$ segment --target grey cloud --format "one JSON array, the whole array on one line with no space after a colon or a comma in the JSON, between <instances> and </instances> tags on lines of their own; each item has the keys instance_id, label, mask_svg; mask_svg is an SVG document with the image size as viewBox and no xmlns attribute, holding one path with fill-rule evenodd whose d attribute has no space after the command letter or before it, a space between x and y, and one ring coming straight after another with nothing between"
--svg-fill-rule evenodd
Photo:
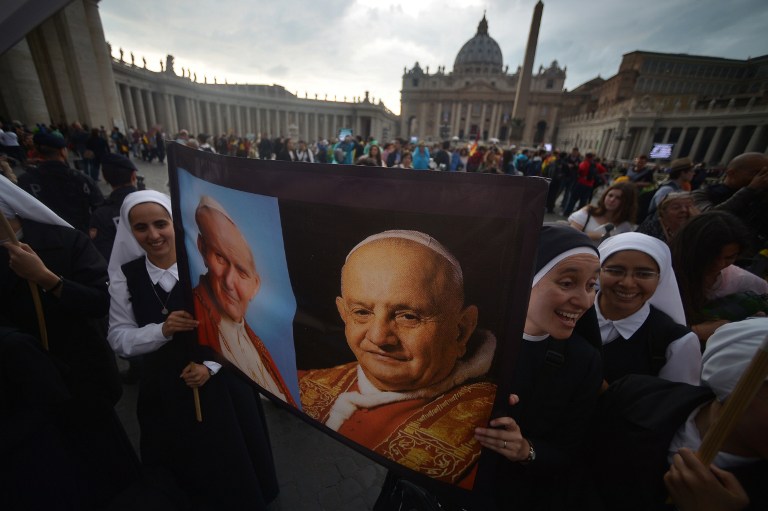
<instances>
[{"instance_id":1,"label":"grey cloud","mask_svg":"<svg viewBox=\"0 0 768 511\"><path fill-rule=\"evenodd\" d=\"M107 38L115 49L121 46L127 51L150 47L160 54L173 53L179 61L204 62L222 78L228 73L252 77L252 83L279 83L294 91L334 95L336 90L368 90L376 97L387 96L389 107L399 111L399 92L403 67L411 67L416 60L433 70L443 64L451 72L457 51L475 33L485 8L491 34L501 46L504 62L513 72L522 62L535 0L491 0L474 5L448 0L429 9L416 0L388 4L361 4L347 0L294 0L281 3L232 0L226 3L186 0L182 3L134 0L128 8L122 0L103 0L99 5ZM765 54L764 26L768 25L768 12L762 0L727 2L711 0L593 0L577 2L572 0L546 0L535 66L556 60L568 69L567 87L571 89L599 74L606 78L617 72L622 54L636 50L688 53L736 58Z\"/></svg>"}]
</instances>

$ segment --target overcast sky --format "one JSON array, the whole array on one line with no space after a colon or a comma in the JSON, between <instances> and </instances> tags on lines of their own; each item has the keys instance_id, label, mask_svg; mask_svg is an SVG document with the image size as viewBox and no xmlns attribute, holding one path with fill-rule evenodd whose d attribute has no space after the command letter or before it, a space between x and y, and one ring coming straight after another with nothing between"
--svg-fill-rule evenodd
<instances>
[{"instance_id":1,"label":"overcast sky","mask_svg":"<svg viewBox=\"0 0 768 511\"><path fill-rule=\"evenodd\" d=\"M112 44L114 57L122 46L127 61L133 51L138 65L145 56L150 69L158 70L167 53L174 55L178 74L183 66L195 72L200 83L205 75L211 83L214 76L221 82L283 85L289 92L323 98L363 96L366 89L375 99L381 98L389 108L398 114L403 67L411 68L416 61L433 72L441 65L451 72L456 55L464 43L474 36L485 9L491 35L501 47L504 63L513 72L522 62L535 1L531 0L285 0L281 1L247 0L207 1L103 0L98 3L106 38ZM744 59L768 53L768 3L763 0L547 0L545 4L534 69L556 60L567 69L566 88L571 89L599 75L607 78L617 72L623 53L642 50Z\"/></svg>"}]
</instances>

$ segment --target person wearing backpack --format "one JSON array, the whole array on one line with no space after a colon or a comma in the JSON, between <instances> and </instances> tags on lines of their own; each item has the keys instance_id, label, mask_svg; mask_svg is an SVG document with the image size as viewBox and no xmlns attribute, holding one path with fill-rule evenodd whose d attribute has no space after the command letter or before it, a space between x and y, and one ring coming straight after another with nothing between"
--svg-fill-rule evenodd
<instances>
[{"instance_id":1,"label":"person wearing backpack","mask_svg":"<svg viewBox=\"0 0 768 511\"><path fill-rule=\"evenodd\" d=\"M528 161L523 172L525 176L542 176L542 151L537 151Z\"/></svg>"},{"instance_id":2,"label":"person wearing backpack","mask_svg":"<svg viewBox=\"0 0 768 511\"><path fill-rule=\"evenodd\" d=\"M528 164L529 160L528 155L528 149L524 149L514 158L514 166L516 171L521 175L526 175L526 168Z\"/></svg>"}]
</instances>

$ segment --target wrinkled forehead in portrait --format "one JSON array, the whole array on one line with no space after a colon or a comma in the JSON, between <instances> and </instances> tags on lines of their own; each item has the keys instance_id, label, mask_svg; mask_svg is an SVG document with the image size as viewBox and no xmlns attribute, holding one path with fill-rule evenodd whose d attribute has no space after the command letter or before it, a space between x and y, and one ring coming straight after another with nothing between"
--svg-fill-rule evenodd
<instances>
[{"instance_id":1,"label":"wrinkled forehead in portrait","mask_svg":"<svg viewBox=\"0 0 768 511\"><path fill-rule=\"evenodd\" d=\"M346 299L360 291L374 289L387 289L391 292L387 298L388 300L404 298L408 296L431 302L435 305L453 310L461 308L464 302L463 275L459 263L441 243L425 234L414 231L388 231L368 238L355 247L349 254L342 270L341 288L342 296Z\"/></svg>"},{"instance_id":2,"label":"wrinkled forehead in portrait","mask_svg":"<svg viewBox=\"0 0 768 511\"><path fill-rule=\"evenodd\" d=\"M201 251L204 258L208 256L210 252L226 257L231 263L241 266L245 269L255 272L255 264L252 252L246 240L235 223L223 207L211 197L203 196L195 212L195 218L200 233Z\"/></svg>"}]
</instances>

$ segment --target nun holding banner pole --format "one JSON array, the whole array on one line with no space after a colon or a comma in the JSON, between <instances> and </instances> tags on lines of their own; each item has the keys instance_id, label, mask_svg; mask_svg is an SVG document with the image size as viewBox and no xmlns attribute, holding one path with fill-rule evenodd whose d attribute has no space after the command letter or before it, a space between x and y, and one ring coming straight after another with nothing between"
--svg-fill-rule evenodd
<instances>
[{"instance_id":1,"label":"nun holding banner pole","mask_svg":"<svg viewBox=\"0 0 768 511\"><path fill-rule=\"evenodd\" d=\"M114 245L109 265L111 302L108 340L117 354L126 357L148 355L149 367L161 371L173 371L170 352L179 353L180 349L167 347L176 333L193 331L198 324L191 314L183 310L183 295L177 287L178 281L174 231L169 197L153 190L128 195L122 206ZM191 362L178 368L187 386L192 388L197 422L202 420L198 388L219 370L220 365L214 362L199 364Z\"/></svg>"},{"instance_id":2,"label":"nun holding banner pole","mask_svg":"<svg viewBox=\"0 0 768 511\"><path fill-rule=\"evenodd\" d=\"M228 370L213 360L216 355L209 347L198 345L191 334L199 323L185 308L184 294L178 280L175 237L170 198L159 192L146 190L130 193L123 203L109 267L111 296L109 340L115 352L125 357L142 356L137 412L141 433L140 451L143 465L170 471L182 491L202 509L263 509L278 491L272 457L257 393ZM206 420L202 421L200 406L206 409ZM193 401L196 409L195 418L191 415Z\"/></svg>"}]
</instances>

